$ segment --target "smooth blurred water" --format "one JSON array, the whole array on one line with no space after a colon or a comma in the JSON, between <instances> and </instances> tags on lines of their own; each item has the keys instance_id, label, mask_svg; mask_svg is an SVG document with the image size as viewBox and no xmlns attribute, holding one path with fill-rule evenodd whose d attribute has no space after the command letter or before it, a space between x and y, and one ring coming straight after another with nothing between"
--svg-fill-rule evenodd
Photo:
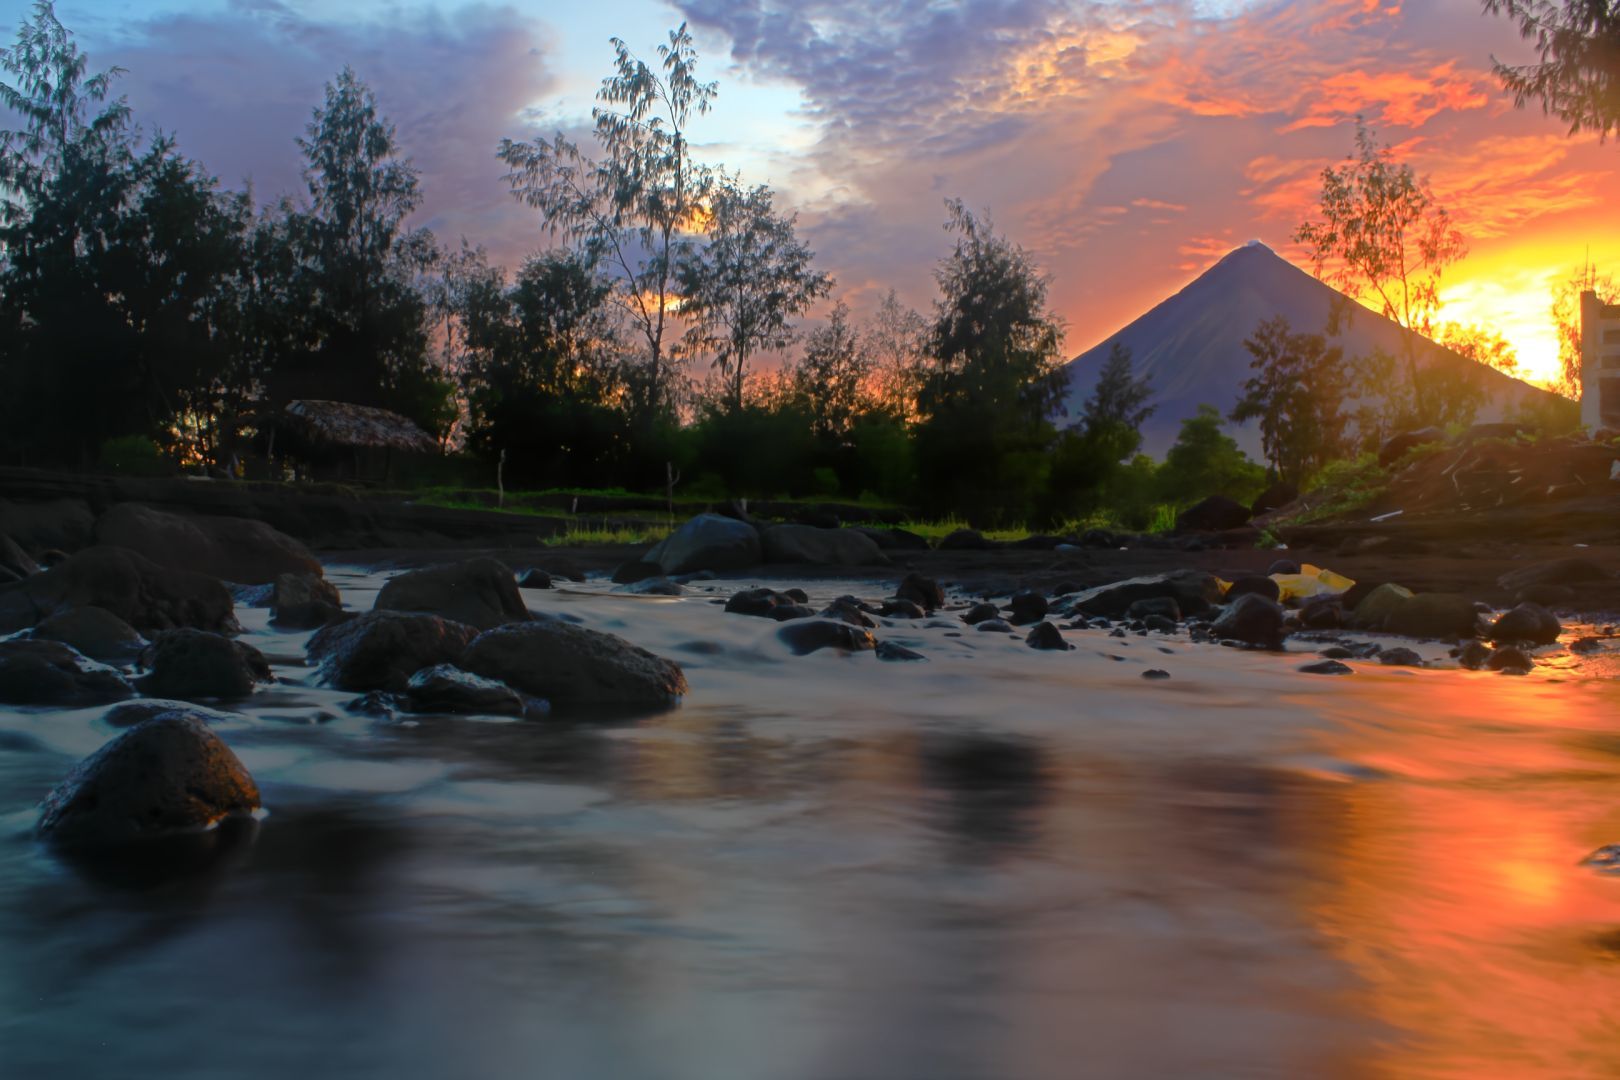
<instances>
[{"instance_id":1,"label":"smooth blurred water","mask_svg":"<svg viewBox=\"0 0 1620 1080\"><path fill-rule=\"evenodd\" d=\"M1038 653L1016 639L949 625L899 624L878 633L928 654L929 663L882 663L870 654L790 656L769 621L723 614L705 595L653 600L595 588L524 593L533 609L568 612L683 663L692 689L681 709L635 720L355 717L301 665L304 636L272 633L261 610L238 613L283 680L219 730L259 780L268 812L253 846L207 876L144 891L96 884L38 847L31 835L37 801L82 756L115 734L95 711L0 711L0 1078L542 1077L779 1080L1131 1077L1576 1077L1620 1074L1620 882L1578 865L1587 851L1620 838L1620 689L1569 664L1524 680L1456 671L1359 670L1338 680L1297 674L1298 658L1074 631L1075 652ZM369 608L379 578L334 568L350 605ZM812 599L883 592L878 584L818 582ZM1139 677L1148 666L1171 671L1164 684Z\"/></svg>"}]
</instances>

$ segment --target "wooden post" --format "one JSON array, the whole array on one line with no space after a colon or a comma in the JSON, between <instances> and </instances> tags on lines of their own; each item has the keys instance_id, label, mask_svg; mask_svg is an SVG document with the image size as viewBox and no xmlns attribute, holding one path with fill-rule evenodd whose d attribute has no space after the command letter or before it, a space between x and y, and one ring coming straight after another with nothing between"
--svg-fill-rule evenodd
<instances>
[{"instance_id":1,"label":"wooden post","mask_svg":"<svg viewBox=\"0 0 1620 1080\"><path fill-rule=\"evenodd\" d=\"M508 452L503 448L500 454L497 470L498 509L504 509L504 466Z\"/></svg>"}]
</instances>

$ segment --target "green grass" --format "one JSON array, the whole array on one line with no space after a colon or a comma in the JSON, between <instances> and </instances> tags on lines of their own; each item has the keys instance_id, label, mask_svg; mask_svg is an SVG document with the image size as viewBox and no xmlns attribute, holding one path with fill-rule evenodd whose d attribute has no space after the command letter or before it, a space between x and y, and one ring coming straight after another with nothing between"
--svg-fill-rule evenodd
<instances>
[{"instance_id":1,"label":"green grass","mask_svg":"<svg viewBox=\"0 0 1620 1080\"><path fill-rule=\"evenodd\" d=\"M672 530L668 527L659 525L608 525L594 528L587 525L572 526L563 533L542 539L542 545L549 547L582 547L600 545L625 545L655 543L667 537Z\"/></svg>"},{"instance_id":2,"label":"green grass","mask_svg":"<svg viewBox=\"0 0 1620 1080\"><path fill-rule=\"evenodd\" d=\"M925 538L935 544L951 533L961 529L973 528L968 522L952 517L939 520L925 521L909 521L897 527ZM978 530L988 539L999 541L1009 541L1022 539L1030 535L1029 529L1021 524L1009 527L997 529Z\"/></svg>"}]
</instances>

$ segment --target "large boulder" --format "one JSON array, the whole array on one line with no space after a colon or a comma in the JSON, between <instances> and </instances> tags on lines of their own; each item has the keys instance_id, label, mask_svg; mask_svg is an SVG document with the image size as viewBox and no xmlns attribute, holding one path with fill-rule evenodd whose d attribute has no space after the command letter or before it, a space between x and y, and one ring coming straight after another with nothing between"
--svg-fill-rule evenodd
<instances>
[{"instance_id":1,"label":"large boulder","mask_svg":"<svg viewBox=\"0 0 1620 1080\"><path fill-rule=\"evenodd\" d=\"M160 566L131 550L114 547L95 547L79 553L41 573L0 589L0 634L31 627L57 611L86 606L102 607L144 633L188 626L224 633L238 630L233 613L233 597L218 579L190 571Z\"/></svg>"},{"instance_id":2,"label":"large boulder","mask_svg":"<svg viewBox=\"0 0 1620 1080\"><path fill-rule=\"evenodd\" d=\"M815 619L787 623L778 632L778 636L797 655L804 655L825 648L831 648L843 652L871 651L876 649L878 643L870 630L844 622L825 619Z\"/></svg>"},{"instance_id":3,"label":"large boulder","mask_svg":"<svg viewBox=\"0 0 1620 1080\"><path fill-rule=\"evenodd\" d=\"M341 597L335 586L320 576L304 573L287 573L278 575L273 585L270 600L271 620L278 628L294 630L318 628L343 618Z\"/></svg>"},{"instance_id":4,"label":"large boulder","mask_svg":"<svg viewBox=\"0 0 1620 1080\"><path fill-rule=\"evenodd\" d=\"M413 672L442 663L457 663L478 632L474 627L425 614L383 610L366 613L353 619L325 627L312 636L307 646L309 657L319 667L318 680L339 689L360 692L372 690L404 691Z\"/></svg>"},{"instance_id":5,"label":"large boulder","mask_svg":"<svg viewBox=\"0 0 1620 1080\"><path fill-rule=\"evenodd\" d=\"M457 563L412 571L390 579L379 592L374 603L374 611L391 610L432 614L484 630L509 623L527 621L530 616L520 594L514 573L504 564L490 557L480 557Z\"/></svg>"},{"instance_id":6,"label":"large boulder","mask_svg":"<svg viewBox=\"0 0 1620 1080\"><path fill-rule=\"evenodd\" d=\"M779 621L808 617L814 614L813 610L792 596L764 587L739 591L728 598L724 607L724 612L749 616L770 618Z\"/></svg>"},{"instance_id":7,"label":"large boulder","mask_svg":"<svg viewBox=\"0 0 1620 1080\"><path fill-rule=\"evenodd\" d=\"M529 710L529 704L521 694L499 681L472 674L449 664L439 664L414 673L408 681L406 689L407 708L412 712L487 715L524 716Z\"/></svg>"},{"instance_id":8,"label":"large boulder","mask_svg":"<svg viewBox=\"0 0 1620 1080\"><path fill-rule=\"evenodd\" d=\"M1492 641L1503 643L1527 643L1535 645L1546 645L1556 643L1562 629L1559 619L1545 608L1535 603L1526 602L1518 605L1502 615L1492 624L1489 635Z\"/></svg>"},{"instance_id":9,"label":"large boulder","mask_svg":"<svg viewBox=\"0 0 1620 1080\"><path fill-rule=\"evenodd\" d=\"M851 526L853 530L861 533L874 541L881 550L888 551L926 551L931 549L927 539L917 534L898 528L886 528L863 526Z\"/></svg>"},{"instance_id":10,"label":"large boulder","mask_svg":"<svg viewBox=\"0 0 1620 1080\"><path fill-rule=\"evenodd\" d=\"M4 580L20 580L38 572L39 568L36 562L13 540L8 536L0 533L0 573Z\"/></svg>"},{"instance_id":11,"label":"large boulder","mask_svg":"<svg viewBox=\"0 0 1620 1080\"><path fill-rule=\"evenodd\" d=\"M1137 600L1169 598L1174 600L1182 616L1196 616L1204 613L1222 599L1220 583L1212 574L1194 570L1182 570L1165 574L1146 576L1123 580L1076 593L1070 602L1071 610L1088 615L1117 618L1125 614Z\"/></svg>"},{"instance_id":12,"label":"large boulder","mask_svg":"<svg viewBox=\"0 0 1620 1080\"><path fill-rule=\"evenodd\" d=\"M51 549L74 551L91 545L95 517L87 503L78 499L64 498L44 501L13 501L0 499L0 534L5 534L27 550L39 552Z\"/></svg>"},{"instance_id":13,"label":"large boulder","mask_svg":"<svg viewBox=\"0 0 1620 1080\"><path fill-rule=\"evenodd\" d=\"M908 600L927 611L933 611L943 607L945 602L944 591L936 581L916 573L909 573L896 589L895 598L903 600Z\"/></svg>"},{"instance_id":14,"label":"large boulder","mask_svg":"<svg viewBox=\"0 0 1620 1080\"><path fill-rule=\"evenodd\" d=\"M1498 579L1498 585L1505 590L1513 592L1534 586L1547 585L1574 585L1589 581L1607 580L1614 576L1608 569L1590 559L1579 557L1566 557L1520 568L1504 574Z\"/></svg>"},{"instance_id":15,"label":"large boulder","mask_svg":"<svg viewBox=\"0 0 1620 1080\"><path fill-rule=\"evenodd\" d=\"M142 635L121 618L99 607L85 606L62 611L49 616L32 629L30 636L36 639L60 642L70 646L88 658L105 664L124 665L136 660L149 643Z\"/></svg>"},{"instance_id":16,"label":"large boulder","mask_svg":"<svg viewBox=\"0 0 1620 1080\"><path fill-rule=\"evenodd\" d=\"M117 670L88 659L63 643L43 640L16 639L0 642L0 704L21 705L44 705L72 708L115 702L134 696L135 690Z\"/></svg>"},{"instance_id":17,"label":"large boulder","mask_svg":"<svg viewBox=\"0 0 1620 1080\"><path fill-rule=\"evenodd\" d=\"M1479 631L1479 614L1472 600L1462 595L1439 593L1421 593L1396 608L1389 616L1383 627L1386 632L1413 637L1447 640L1476 637Z\"/></svg>"},{"instance_id":18,"label":"large boulder","mask_svg":"<svg viewBox=\"0 0 1620 1080\"><path fill-rule=\"evenodd\" d=\"M530 696L543 698L559 709L594 707L653 708L673 706L688 689L681 667L617 636L552 619L502 626L481 634L469 645L458 665L464 670L502 682Z\"/></svg>"},{"instance_id":19,"label":"large boulder","mask_svg":"<svg viewBox=\"0 0 1620 1080\"><path fill-rule=\"evenodd\" d=\"M268 584L284 573L322 574L319 562L302 543L262 522L232 517L185 517L133 503L121 503L106 511L96 522L95 535L98 544L127 548L145 556L157 565L190 570L243 584Z\"/></svg>"},{"instance_id":20,"label":"large boulder","mask_svg":"<svg viewBox=\"0 0 1620 1080\"><path fill-rule=\"evenodd\" d=\"M261 804L256 783L238 758L199 718L176 713L138 723L78 764L45 799L37 828L42 837L64 848L117 849L147 841L213 830L230 818L250 818Z\"/></svg>"},{"instance_id":21,"label":"large boulder","mask_svg":"<svg viewBox=\"0 0 1620 1080\"><path fill-rule=\"evenodd\" d=\"M763 560L759 531L750 523L721 515L704 513L691 518L672 534L641 556L641 562L655 565L665 576L704 570L719 571L743 569L758 565Z\"/></svg>"},{"instance_id":22,"label":"large boulder","mask_svg":"<svg viewBox=\"0 0 1620 1080\"><path fill-rule=\"evenodd\" d=\"M249 696L257 683L273 681L270 665L262 653L250 646L213 633L187 628L169 631L159 634L142 660L151 672L140 680L141 691L148 696L181 700L212 699L236 699Z\"/></svg>"},{"instance_id":23,"label":"large boulder","mask_svg":"<svg viewBox=\"0 0 1620 1080\"><path fill-rule=\"evenodd\" d=\"M1275 649L1280 647L1283 637L1284 609L1274 600L1256 593L1246 593L1238 597L1225 608L1210 627L1212 635L1223 640L1233 640L1264 648Z\"/></svg>"},{"instance_id":24,"label":"large boulder","mask_svg":"<svg viewBox=\"0 0 1620 1080\"><path fill-rule=\"evenodd\" d=\"M1220 532L1240 528L1249 522L1251 514L1249 508L1224 495L1212 495L1178 514L1175 523L1177 532Z\"/></svg>"},{"instance_id":25,"label":"large boulder","mask_svg":"<svg viewBox=\"0 0 1620 1080\"><path fill-rule=\"evenodd\" d=\"M1387 583L1373 588L1362 597L1355 597L1350 593L1344 594L1351 607L1350 625L1356 629L1375 631L1383 630L1392 614L1410 601L1414 595L1411 591L1397 584Z\"/></svg>"},{"instance_id":26,"label":"large boulder","mask_svg":"<svg viewBox=\"0 0 1620 1080\"><path fill-rule=\"evenodd\" d=\"M851 566L886 565L890 560L870 537L857 530L838 528L822 528L799 524L780 524L765 528L761 536L764 559L769 563L802 563Z\"/></svg>"}]
</instances>

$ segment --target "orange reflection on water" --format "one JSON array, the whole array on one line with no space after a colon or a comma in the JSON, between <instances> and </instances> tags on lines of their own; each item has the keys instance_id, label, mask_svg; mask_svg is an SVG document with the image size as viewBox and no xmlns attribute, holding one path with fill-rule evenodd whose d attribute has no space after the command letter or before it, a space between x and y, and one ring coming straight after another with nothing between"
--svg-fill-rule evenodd
<instances>
[{"instance_id":1,"label":"orange reflection on water","mask_svg":"<svg viewBox=\"0 0 1620 1080\"><path fill-rule=\"evenodd\" d=\"M1440 671L1417 676L1363 678L1334 705L1343 726L1324 735L1334 757L1377 769L1383 777L1333 789L1324 809L1334 820L1321 834L1307 900L1312 923L1363 981L1357 1004L1398 1031L1378 1063L1392 1077L1560 1077L1620 1075L1620 879L1599 876L1577 864L1591 849L1620 838L1620 738L1612 734L1620 688L1610 682L1558 683Z\"/></svg>"}]
</instances>

